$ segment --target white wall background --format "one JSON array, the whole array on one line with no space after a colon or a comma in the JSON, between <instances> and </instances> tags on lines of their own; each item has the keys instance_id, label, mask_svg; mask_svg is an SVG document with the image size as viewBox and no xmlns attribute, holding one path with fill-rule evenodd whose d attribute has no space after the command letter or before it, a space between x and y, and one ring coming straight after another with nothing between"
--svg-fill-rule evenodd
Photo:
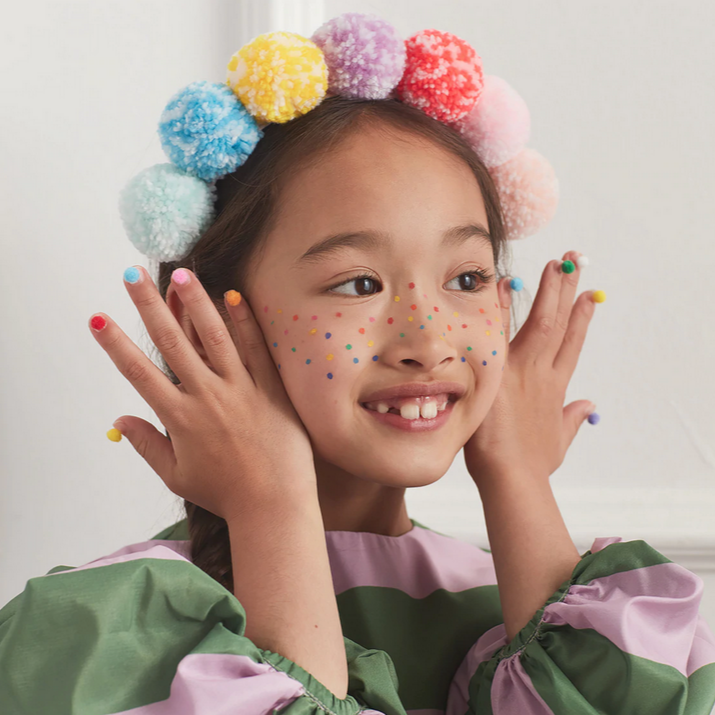
<instances>
[{"instance_id":1,"label":"white wall background","mask_svg":"<svg viewBox=\"0 0 715 715\"><path fill-rule=\"evenodd\" d=\"M172 93L194 80L224 81L227 58L260 32L285 29L309 36L324 20L346 11L375 12L395 25L404 38L428 26L454 33L471 43L483 60L486 73L502 76L526 99L532 115L531 145L550 160L561 183L561 201L556 217L542 233L513 245L513 273L525 280L519 324L525 319L545 263L574 248L591 258L578 290L604 289L609 299L598 307L566 400L587 398L596 402L603 421L595 427L584 423L561 468L550 478L566 522L581 553L602 535L644 540L705 579L702 613L715 627L715 338L715 303L711 294L715 263L715 43L715 4L707 0L562 0L442 1L413 0L284 2L223 0L39 0L5 7L0 36L0 210L2 217L1 392L0 606L23 589L26 580L60 564L79 565L150 536L182 516L179 501L125 441L115 445L104 436L115 417L128 412L161 424L91 336L87 320L97 310L110 314L142 349L150 349L143 325L122 283L123 269L136 263L155 269L126 239L116 208L120 188L141 169L165 160L156 132L159 115ZM435 485L407 492L411 516L438 530L486 547L487 539L479 496L459 455L448 474Z\"/></svg>"}]
</instances>

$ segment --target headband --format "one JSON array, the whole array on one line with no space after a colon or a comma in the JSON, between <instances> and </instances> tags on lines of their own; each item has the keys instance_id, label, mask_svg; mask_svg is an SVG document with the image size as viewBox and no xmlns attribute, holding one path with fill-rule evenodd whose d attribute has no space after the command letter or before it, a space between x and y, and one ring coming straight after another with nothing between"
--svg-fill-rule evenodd
<instances>
[{"instance_id":1,"label":"headband","mask_svg":"<svg viewBox=\"0 0 715 715\"><path fill-rule=\"evenodd\" d=\"M524 100L501 77L484 75L481 58L469 44L453 34L432 29L418 32L403 42L394 27L374 14L344 13L324 23L309 39L283 30L259 35L234 53L229 62L226 83L195 82L178 91L164 108L158 127L162 148L171 162L148 167L129 181L120 193L119 208L122 222L131 242L144 256L164 262L184 259L215 218L216 181L240 167L254 150L268 124L288 122L318 106L327 95L369 99L394 99L412 106L457 130L485 164L497 187L508 241L536 234L552 219L558 203L559 185L549 161L526 145L530 135L530 113Z\"/></svg>"}]
</instances>

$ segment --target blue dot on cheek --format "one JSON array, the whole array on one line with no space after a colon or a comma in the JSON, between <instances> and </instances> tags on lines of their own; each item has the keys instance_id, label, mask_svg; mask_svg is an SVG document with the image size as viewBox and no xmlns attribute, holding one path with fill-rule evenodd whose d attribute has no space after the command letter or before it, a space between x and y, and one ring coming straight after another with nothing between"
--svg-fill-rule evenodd
<instances>
[{"instance_id":1,"label":"blue dot on cheek","mask_svg":"<svg viewBox=\"0 0 715 715\"><path fill-rule=\"evenodd\" d=\"M354 363L358 363L359 361L359 359L358 358L354 358L353 361Z\"/></svg>"},{"instance_id":2,"label":"blue dot on cheek","mask_svg":"<svg viewBox=\"0 0 715 715\"><path fill-rule=\"evenodd\" d=\"M465 359L467 358L463 357L461 359L462 362L464 362L467 360Z\"/></svg>"},{"instance_id":3,"label":"blue dot on cheek","mask_svg":"<svg viewBox=\"0 0 715 715\"><path fill-rule=\"evenodd\" d=\"M374 356L373 356L372 360L375 361L379 360L378 359L378 356L376 355Z\"/></svg>"},{"instance_id":4,"label":"blue dot on cheek","mask_svg":"<svg viewBox=\"0 0 715 715\"><path fill-rule=\"evenodd\" d=\"M329 332L328 331L325 335L325 338L328 339L331 337L331 333Z\"/></svg>"},{"instance_id":5,"label":"blue dot on cheek","mask_svg":"<svg viewBox=\"0 0 715 715\"><path fill-rule=\"evenodd\" d=\"M277 347L277 343L275 341L273 344L274 347Z\"/></svg>"},{"instance_id":6,"label":"blue dot on cheek","mask_svg":"<svg viewBox=\"0 0 715 715\"><path fill-rule=\"evenodd\" d=\"M308 360L307 358L306 363L308 366L311 362L311 360L309 359Z\"/></svg>"},{"instance_id":7,"label":"blue dot on cheek","mask_svg":"<svg viewBox=\"0 0 715 715\"><path fill-rule=\"evenodd\" d=\"M328 373L327 375L328 379L333 379L333 375L332 373Z\"/></svg>"}]
</instances>

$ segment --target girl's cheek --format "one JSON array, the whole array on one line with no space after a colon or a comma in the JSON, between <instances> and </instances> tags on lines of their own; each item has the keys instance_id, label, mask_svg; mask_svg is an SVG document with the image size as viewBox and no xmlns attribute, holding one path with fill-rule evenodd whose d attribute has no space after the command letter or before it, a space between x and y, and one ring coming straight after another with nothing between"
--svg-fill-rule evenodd
<instances>
[{"instance_id":1,"label":"girl's cheek","mask_svg":"<svg viewBox=\"0 0 715 715\"><path fill-rule=\"evenodd\" d=\"M486 368L491 364L503 369L504 335L498 302L492 302L490 307L481 307L464 314L435 305L421 308L414 302L402 303L402 296L394 296L394 308L382 316L368 313L356 316L354 311L324 311L317 313L278 306L264 305L262 319L271 352L279 370L287 370L301 379L319 377L324 380L333 380L342 376L351 376L346 371L352 367L380 362L380 345L406 337L410 331L437 330L439 339L448 341L457 348L461 362L468 362Z\"/></svg>"}]
</instances>

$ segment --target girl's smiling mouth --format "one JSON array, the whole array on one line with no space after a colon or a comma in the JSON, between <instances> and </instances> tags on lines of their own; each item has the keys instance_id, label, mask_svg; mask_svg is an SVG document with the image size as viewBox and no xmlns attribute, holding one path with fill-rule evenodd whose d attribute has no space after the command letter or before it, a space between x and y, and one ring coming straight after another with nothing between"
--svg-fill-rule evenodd
<instances>
[{"instance_id":1,"label":"girl's smiling mouth","mask_svg":"<svg viewBox=\"0 0 715 715\"><path fill-rule=\"evenodd\" d=\"M402 403L400 408L387 404L395 401L395 399L368 403L360 403L361 407L379 422L410 432L435 430L446 424L454 408L454 404L458 398L455 394L448 394L444 393L414 398L398 398Z\"/></svg>"}]
</instances>

